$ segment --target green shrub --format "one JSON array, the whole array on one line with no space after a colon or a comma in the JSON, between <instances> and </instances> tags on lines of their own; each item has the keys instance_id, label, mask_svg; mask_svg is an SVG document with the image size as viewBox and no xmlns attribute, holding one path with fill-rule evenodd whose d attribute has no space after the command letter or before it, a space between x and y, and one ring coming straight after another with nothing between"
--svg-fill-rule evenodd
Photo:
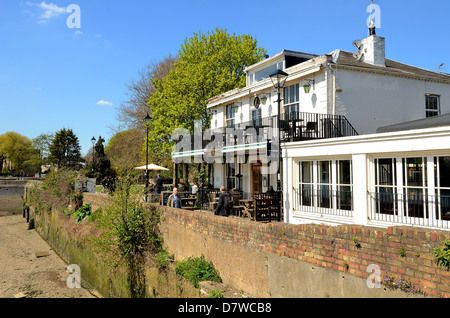
<instances>
[{"instance_id":1,"label":"green shrub","mask_svg":"<svg viewBox=\"0 0 450 318\"><path fill-rule=\"evenodd\" d=\"M72 211L70 207L66 207L63 211L64 215L69 216L72 214Z\"/></svg>"},{"instance_id":2,"label":"green shrub","mask_svg":"<svg viewBox=\"0 0 450 318\"><path fill-rule=\"evenodd\" d=\"M208 281L221 282L222 280L217 270L213 266L212 262L207 262L203 254L199 257L190 257L184 260L177 263L175 269L176 273L181 276L185 278L192 283L195 287L199 288L199 281Z\"/></svg>"},{"instance_id":3,"label":"green shrub","mask_svg":"<svg viewBox=\"0 0 450 318\"><path fill-rule=\"evenodd\" d=\"M155 254L155 256L156 266L160 269L164 269L172 262L174 258L174 254L170 254L167 250L167 248L166 248Z\"/></svg>"},{"instance_id":4,"label":"green shrub","mask_svg":"<svg viewBox=\"0 0 450 318\"><path fill-rule=\"evenodd\" d=\"M211 298L224 298L224 296L223 291L214 289L212 290L208 293L208 297Z\"/></svg>"},{"instance_id":5,"label":"green shrub","mask_svg":"<svg viewBox=\"0 0 450 318\"><path fill-rule=\"evenodd\" d=\"M85 204L75 211L73 215L74 215L76 224L77 224L81 223L83 219L91 214L91 204Z\"/></svg>"},{"instance_id":6,"label":"green shrub","mask_svg":"<svg viewBox=\"0 0 450 318\"><path fill-rule=\"evenodd\" d=\"M87 220L90 222L94 222L99 218L101 217L103 212L101 208L97 208L96 210L91 213L87 216Z\"/></svg>"},{"instance_id":7,"label":"green shrub","mask_svg":"<svg viewBox=\"0 0 450 318\"><path fill-rule=\"evenodd\" d=\"M434 250L435 258L435 262L448 270L450 269L450 240L445 240L444 242L445 246L436 248Z\"/></svg>"}]
</instances>

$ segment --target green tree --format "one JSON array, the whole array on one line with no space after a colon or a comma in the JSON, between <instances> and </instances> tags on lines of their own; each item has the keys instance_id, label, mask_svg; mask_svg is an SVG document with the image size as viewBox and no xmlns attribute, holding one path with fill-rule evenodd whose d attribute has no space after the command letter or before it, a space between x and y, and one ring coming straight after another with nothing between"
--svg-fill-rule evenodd
<instances>
[{"instance_id":1,"label":"green tree","mask_svg":"<svg viewBox=\"0 0 450 318\"><path fill-rule=\"evenodd\" d=\"M37 171L37 164L36 160L37 156L37 150L33 147L32 142L29 138L16 132L11 131L4 134L0 135L0 168L4 167L6 171L9 171L14 173L18 173L23 170L26 170L31 173Z\"/></svg>"},{"instance_id":2,"label":"green tree","mask_svg":"<svg viewBox=\"0 0 450 318\"><path fill-rule=\"evenodd\" d=\"M111 166L120 174L126 174L140 164L141 158L145 156L142 152L142 143L145 137L143 130L134 129L130 129L117 133L109 139L105 149L106 154L111 161Z\"/></svg>"},{"instance_id":3,"label":"green tree","mask_svg":"<svg viewBox=\"0 0 450 318\"><path fill-rule=\"evenodd\" d=\"M203 33L196 33L191 37L185 40L179 52L179 59L175 62L175 66L163 80L155 79L152 82L157 90L149 98L150 111L152 118L149 140L153 153L164 156L170 156L173 144L170 137L175 128L186 128L193 132L195 120L201 120L203 129L208 128L210 124L210 115L206 108L207 102L210 98L232 89L244 87L246 82L245 73L245 68L260 61L267 52L262 48L258 47L257 42L252 36L229 34L226 30L217 28L213 32Z\"/></svg>"},{"instance_id":4,"label":"green tree","mask_svg":"<svg viewBox=\"0 0 450 318\"><path fill-rule=\"evenodd\" d=\"M36 159L37 163L39 166L39 173L41 176L41 166L48 163L48 158L50 155L50 146L54 137L54 133L43 133L38 136L32 140L33 147L37 150L38 157Z\"/></svg>"},{"instance_id":5,"label":"green tree","mask_svg":"<svg viewBox=\"0 0 450 318\"><path fill-rule=\"evenodd\" d=\"M32 139L32 142L35 149L39 150L40 154L40 156L44 163L50 154L50 146L54 138L54 134L52 133L43 133L38 136L37 137Z\"/></svg>"},{"instance_id":6,"label":"green tree","mask_svg":"<svg viewBox=\"0 0 450 318\"><path fill-rule=\"evenodd\" d=\"M50 153L49 160L60 168L62 167L67 168L75 168L79 163L81 155L80 150L81 148L79 144L78 138L71 129L64 128L57 132L56 132L51 144L49 148Z\"/></svg>"},{"instance_id":7,"label":"green tree","mask_svg":"<svg viewBox=\"0 0 450 318\"><path fill-rule=\"evenodd\" d=\"M86 176L91 177L98 179L102 179L107 176L110 176L112 172L111 167L111 163L105 153L104 145L105 139L100 136L94 146L94 152L91 160L86 164L84 169L86 172Z\"/></svg>"}]
</instances>

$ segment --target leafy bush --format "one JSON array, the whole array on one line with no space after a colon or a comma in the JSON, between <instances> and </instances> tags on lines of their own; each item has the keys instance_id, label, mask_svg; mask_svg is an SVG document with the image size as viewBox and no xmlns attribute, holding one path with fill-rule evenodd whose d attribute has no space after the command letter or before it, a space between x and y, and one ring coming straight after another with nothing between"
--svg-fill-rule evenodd
<instances>
[{"instance_id":1,"label":"leafy bush","mask_svg":"<svg viewBox=\"0 0 450 318\"><path fill-rule=\"evenodd\" d=\"M223 291L214 289L212 290L208 293L208 297L211 298L224 298L224 296Z\"/></svg>"},{"instance_id":2,"label":"leafy bush","mask_svg":"<svg viewBox=\"0 0 450 318\"><path fill-rule=\"evenodd\" d=\"M131 295L131 297L135 298L145 297L147 292L147 287L145 283L145 259L146 253L155 253L160 252L163 241L159 231L159 226L161 219L161 212L153 206L144 206L142 203L142 194L135 185L134 179L127 176L116 184L116 188L111 197L112 201L110 205L105 208L105 213L102 213L95 222L96 228L100 230L99 235L92 238L91 243L95 251L102 255L103 262L113 269L122 265L126 266Z\"/></svg>"},{"instance_id":3,"label":"leafy bush","mask_svg":"<svg viewBox=\"0 0 450 318\"><path fill-rule=\"evenodd\" d=\"M184 260L177 263L175 270L177 274L185 278L198 288L200 281L208 281L221 282L222 280L217 270L213 266L212 262L207 262L203 254L199 257L190 257Z\"/></svg>"},{"instance_id":4,"label":"leafy bush","mask_svg":"<svg viewBox=\"0 0 450 318\"><path fill-rule=\"evenodd\" d=\"M85 204L75 211L74 215L76 224L77 224L81 223L83 219L91 214L91 204Z\"/></svg>"},{"instance_id":5,"label":"leafy bush","mask_svg":"<svg viewBox=\"0 0 450 318\"><path fill-rule=\"evenodd\" d=\"M435 262L448 270L450 269L450 240L445 240L444 242L445 246L436 248L434 250L435 258Z\"/></svg>"},{"instance_id":6,"label":"leafy bush","mask_svg":"<svg viewBox=\"0 0 450 318\"><path fill-rule=\"evenodd\" d=\"M170 254L167 250L168 249L164 249L159 252L155 254L155 256L156 266L160 269L164 269L172 262L174 258L174 254Z\"/></svg>"},{"instance_id":7,"label":"leafy bush","mask_svg":"<svg viewBox=\"0 0 450 318\"><path fill-rule=\"evenodd\" d=\"M94 222L101 217L103 212L101 208L97 208L96 210L91 213L87 216L87 220L90 222Z\"/></svg>"}]
</instances>

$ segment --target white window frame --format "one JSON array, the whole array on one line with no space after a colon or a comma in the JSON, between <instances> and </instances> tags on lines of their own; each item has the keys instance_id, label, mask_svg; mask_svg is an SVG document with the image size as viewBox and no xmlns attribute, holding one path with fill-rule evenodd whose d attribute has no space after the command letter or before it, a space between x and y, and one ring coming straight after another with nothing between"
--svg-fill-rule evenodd
<instances>
[{"instance_id":1,"label":"white window frame","mask_svg":"<svg viewBox=\"0 0 450 318\"><path fill-rule=\"evenodd\" d=\"M300 87L299 83L292 85L284 88L283 93L283 112L286 113L291 113L292 109L290 108L296 107L295 112L300 112ZM290 100L290 94L285 92L288 92L293 88L294 92L294 100Z\"/></svg>"},{"instance_id":2,"label":"white window frame","mask_svg":"<svg viewBox=\"0 0 450 318\"><path fill-rule=\"evenodd\" d=\"M235 114L234 108L237 106L233 103L225 106L225 127L234 127L236 123L235 120ZM228 116L231 114L232 114L232 116ZM230 124L231 123L233 124Z\"/></svg>"},{"instance_id":3,"label":"white window frame","mask_svg":"<svg viewBox=\"0 0 450 318\"><path fill-rule=\"evenodd\" d=\"M309 216L313 217L328 218L332 219L353 217L353 209L354 207L352 160L351 158L347 158L331 159L332 158L308 159L304 158L296 162L298 171L295 182L294 193L294 214L301 215L305 213ZM341 209L340 203L337 197L338 190L343 186L351 188L351 209ZM339 182L339 163L342 161L350 161L350 183L345 183ZM321 162L328 166L329 172L328 180L321 181ZM310 180L306 181L303 175L303 164L309 164ZM304 203L304 189L310 189L311 198ZM328 197L328 205L321 205L320 198L322 193Z\"/></svg>"},{"instance_id":4,"label":"white window frame","mask_svg":"<svg viewBox=\"0 0 450 318\"><path fill-rule=\"evenodd\" d=\"M440 115L440 108L441 110L440 103L440 95L432 94L426 94L425 97L425 107L426 117L432 117ZM430 108L430 105L429 100L431 98L436 98L436 107L438 108Z\"/></svg>"}]
</instances>

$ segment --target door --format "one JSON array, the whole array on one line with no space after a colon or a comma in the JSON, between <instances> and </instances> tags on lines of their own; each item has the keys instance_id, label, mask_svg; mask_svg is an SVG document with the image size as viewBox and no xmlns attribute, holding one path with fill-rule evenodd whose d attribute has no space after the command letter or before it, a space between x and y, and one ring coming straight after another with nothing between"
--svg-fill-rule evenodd
<instances>
[{"instance_id":1,"label":"door","mask_svg":"<svg viewBox=\"0 0 450 318\"><path fill-rule=\"evenodd\" d=\"M262 185L261 166L261 162L259 162L251 164L252 176L252 191L253 193L257 193L262 192Z\"/></svg>"}]
</instances>

